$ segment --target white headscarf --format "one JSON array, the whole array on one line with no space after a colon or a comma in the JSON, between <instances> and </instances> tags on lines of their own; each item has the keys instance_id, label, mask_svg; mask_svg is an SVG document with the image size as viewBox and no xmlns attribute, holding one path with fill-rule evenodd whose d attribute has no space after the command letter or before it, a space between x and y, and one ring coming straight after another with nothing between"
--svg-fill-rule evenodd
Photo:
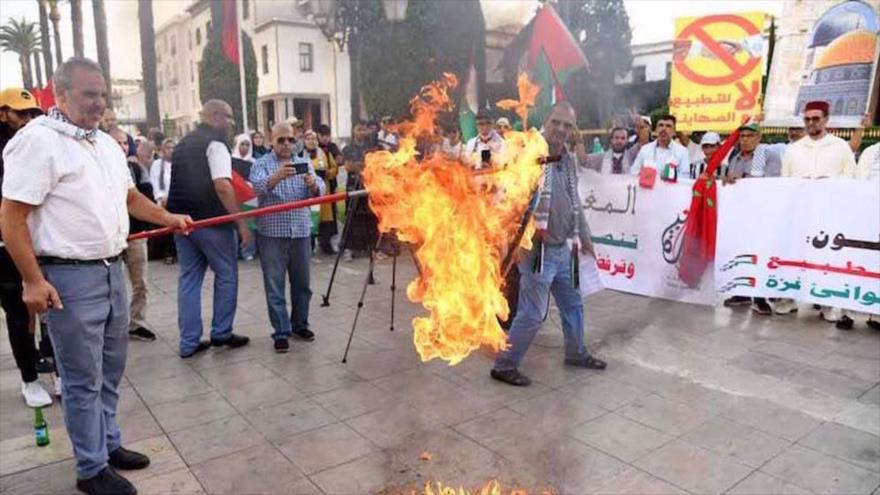
<instances>
[{"instance_id":1,"label":"white headscarf","mask_svg":"<svg viewBox=\"0 0 880 495\"><path fill-rule=\"evenodd\" d=\"M254 162L253 153L253 147L250 136L247 134L241 134L235 137L234 145L232 153L232 157L241 159L252 163ZM242 142L246 142L250 145L248 151L246 155L242 156L240 152L240 145Z\"/></svg>"}]
</instances>

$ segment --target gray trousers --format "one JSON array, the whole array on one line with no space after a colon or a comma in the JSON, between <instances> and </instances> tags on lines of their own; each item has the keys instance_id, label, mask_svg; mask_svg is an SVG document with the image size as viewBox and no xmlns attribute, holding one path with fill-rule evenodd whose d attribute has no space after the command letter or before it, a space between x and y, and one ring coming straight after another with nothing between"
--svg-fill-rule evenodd
<instances>
[{"instance_id":1,"label":"gray trousers","mask_svg":"<svg viewBox=\"0 0 880 495\"><path fill-rule=\"evenodd\" d=\"M49 333L55 349L56 362L62 381L62 395L65 424L76 456L78 478L90 479L107 466L108 453L121 446L121 435L116 419L119 386L124 370L127 352L129 313L127 290L122 263L118 261L112 264L70 265L46 265L42 267L45 278L57 289L64 309L50 309L48 313Z\"/></svg>"}]
</instances>

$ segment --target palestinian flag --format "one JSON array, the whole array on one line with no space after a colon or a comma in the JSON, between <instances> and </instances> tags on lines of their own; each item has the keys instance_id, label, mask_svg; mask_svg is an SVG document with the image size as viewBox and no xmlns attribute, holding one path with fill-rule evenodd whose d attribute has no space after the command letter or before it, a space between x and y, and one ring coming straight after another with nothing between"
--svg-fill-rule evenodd
<instances>
[{"instance_id":1,"label":"palestinian flag","mask_svg":"<svg viewBox=\"0 0 880 495\"><path fill-rule=\"evenodd\" d=\"M477 135L476 122L476 113L478 109L477 84L477 74L473 58L472 56L463 93L463 99L460 105L459 116L459 124L462 135L462 140L466 142Z\"/></svg>"},{"instance_id":2,"label":"palestinian flag","mask_svg":"<svg viewBox=\"0 0 880 495\"><path fill-rule=\"evenodd\" d=\"M210 2L214 36L219 36L223 47L223 53L229 61L237 66L239 65L239 44L238 39L239 33L237 15L237 4L236 0L214 0Z\"/></svg>"}]
</instances>

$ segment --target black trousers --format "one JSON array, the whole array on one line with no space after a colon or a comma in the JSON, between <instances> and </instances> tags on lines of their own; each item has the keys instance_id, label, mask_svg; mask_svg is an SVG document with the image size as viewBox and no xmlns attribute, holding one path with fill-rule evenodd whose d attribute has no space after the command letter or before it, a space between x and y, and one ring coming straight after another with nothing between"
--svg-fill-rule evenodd
<instances>
[{"instance_id":1,"label":"black trousers","mask_svg":"<svg viewBox=\"0 0 880 495\"><path fill-rule=\"evenodd\" d=\"M22 284L21 279L5 247L0 247L0 304L5 312L8 329L9 339L15 361L24 382L31 382L37 379L36 363L37 357L37 351L34 341L34 337L29 331L29 314L27 308L22 300Z\"/></svg>"}]
</instances>

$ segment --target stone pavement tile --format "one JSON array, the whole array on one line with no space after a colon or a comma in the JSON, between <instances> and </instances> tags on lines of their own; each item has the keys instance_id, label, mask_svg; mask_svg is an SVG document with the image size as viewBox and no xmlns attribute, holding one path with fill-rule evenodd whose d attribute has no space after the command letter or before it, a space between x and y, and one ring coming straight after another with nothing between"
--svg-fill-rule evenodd
<instances>
[{"instance_id":1,"label":"stone pavement tile","mask_svg":"<svg viewBox=\"0 0 880 495\"><path fill-rule=\"evenodd\" d=\"M150 411L143 407L142 408L128 411L124 413L117 413L117 422L122 433L123 440L126 445L163 434L162 430Z\"/></svg>"},{"instance_id":2,"label":"stone pavement tile","mask_svg":"<svg viewBox=\"0 0 880 495\"><path fill-rule=\"evenodd\" d=\"M339 419L347 419L381 409L390 405L393 398L391 393L381 389L369 382L360 382L351 384L337 389L312 396L311 398Z\"/></svg>"},{"instance_id":3,"label":"stone pavement tile","mask_svg":"<svg viewBox=\"0 0 880 495\"><path fill-rule=\"evenodd\" d=\"M583 403L598 406L610 410L615 410L649 394L649 391L630 384L613 379L603 375L596 375L584 381L562 387L559 391L570 397Z\"/></svg>"},{"instance_id":4,"label":"stone pavement tile","mask_svg":"<svg viewBox=\"0 0 880 495\"><path fill-rule=\"evenodd\" d=\"M349 426L370 441L383 448L389 448L397 445L404 441L413 434L427 430L433 430L442 427L443 423L436 417L431 415L429 411L416 409L408 405L393 405L392 407L383 409L344 421Z\"/></svg>"},{"instance_id":5,"label":"stone pavement tile","mask_svg":"<svg viewBox=\"0 0 880 495\"><path fill-rule=\"evenodd\" d=\"M706 450L692 446L680 441L673 441L636 461L635 466L649 473L694 493L706 494L711 493L722 493L752 472L751 468L730 460Z\"/></svg>"},{"instance_id":6,"label":"stone pavement tile","mask_svg":"<svg viewBox=\"0 0 880 495\"><path fill-rule=\"evenodd\" d=\"M798 440L818 426L820 421L801 412L780 406L765 400L748 397L739 401L720 415L737 422L783 438L793 442Z\"/></svg>"},{"instance_id":7,"label":"stone pavement tile","mask_svg":"<svg viewBox=\"0 0 880 495\"><path fill-rule=\"evenodd\" d=\"M390 493L395 493L394 487L412 487L418 477L403 466L393 464L391 456L385 452L375 452L351 462L311 475L310 479L327 495L346 495L376 493L386 489Z\"/></svg>"},{"instance_id":8,"label":"stone pavement tile","mask_svg":"<svg viewBox=\"0 0 880 495\"><path fill-rule=\"evenodd\" d=\"M193 371L189 373L163 379L146 382L133 386L145 403L150 406L177 401L189 397L211 391L212 386L197 373Z\"/></svg>"},{"instance_id":9,"label":"stone pavement tile","mask_svg":"<svg viewBox=\"0 0 880 495\"><path fill-rule=\"evenodd\" d=\"M250 493L256 494L267 493L288 495L294 493L289 491L293 483L304 477L303 473L293 464L270 445L264 443L254 447L193 465L190 468L210 495L234 495Z\"/></svg>"},{"instance_id":10,"label":"stone pavement tile","mask_svg":"<svg viewBox=\"0 0 880 495\"><path fill-rule=\"evenodd\" d=\"M880 406L880 384L873 387L858 398L858 402Z\"/></svg>"},{"instance_id":11,"label":"stone pavement tile","mask_svg":"<svg viewBox=\"0 0 880 495\"><path fill-rule=\"evenodd\" d=\"M425 364L423 368L440 377L452 383L459 385L470 394L489 400L499 408L509 404L549 392L551 388L541 382L534 382L528 387L516 387L494 380L489 376L492 365L492 360L482 359L480 355L475 355L453 367L436 360Z\"/></svg>"},{"instance_id":12,"label":"stone pavement tile","mask_svg":"<svg viewBox=\"0 0 880 495\"><path fill-rule=\"evenodd\" d=\"M797 443L826 454L840 458L876 472L880 472L880 437L836 423L827 422L823 424Z\"/></svg>"},{"instance_id":13,"label":"stone pavement tile","mask_svg":"<svg viewBox=\"0 0 880 495\"><path fill-rule=\"evenodd\" d=\"M687 492L651 475L633 467L629 467L616 475L600 483L595 487L590 489L590 493L598 495L686 495Z\"/></svg>"},{"instance_id":14,"label":"stone pavement tile","mask_svg":"<svg viewBox=\"0 0 880 495\"><path fill-rule=\"evenodd\" d=\"M875 382L880 381L880 350L878 350L878 355L873 358L865 358L845 355L837 353L833 353L815 363L815 366L831 371L869 382Z\"/></svg>"},{"instance_id":15,"label":"stone pavement tile","mask_svg":"<svg viewBox=\"0 0 880 495\"><path fill-rule=\"evenodd\" d=\"M228 365L240 362L259 358L272 348L271 338L267 335L260 337L252 337L250 343L246 346L238 348L232 349L225 347L213 347L208 351L188 359L187 361L194 369L199 370ZM209 335L205 334L204 339L208 339Z\"/></svg>"},{"instance_id":16,"label":"stone pavement tile","mask_svg":"<svg viewBox=\"0 0 880 495\"><path fill-rule=\"evenodd\" d=\"M136 483L136 487L140 495L204 495L205 492L196 478L188 468L184 468L141 480Z\"/></svg>"},{"instance_id":17,"label":"stone pavement tile","mask_svg":"<svg viewBox=\"0 0 880 495\"><path fill-rule=\"evenodd\" d=\"M236 414L235 409L216 392L210 392L205 394L188 396L178 401L163 403L150 408L156 419L165 431L171 432L194 426Z\"/></svg>"},{"instance_id":18,"label":"stone pavement tile","mask_svg":"<svg viewBox=\"0 0 880 495\"><path fill-rule=\"evenodd\" d=\"M298 390L291 384L273 375L272 377L244 384L224 386L219 388L220 393L239 411L243 412L269 407L297 399L302 399L306 397L304 393Z\"/></svg>"},{"instance_id":19,"label":"stone pavement tile","mask_svg":"<svg viewBox=\"0 0 880 495\"><path fill-rule=\"evenodd\" d=\"M129 471L121 470L117 470L121 475L134 482L187 467L168 437L163 434L155 437L131 443L126 442L125 447L131 450L145 454L150 458L150 464L146 469Z\"/></svg>"},{"instance_id":20,"label":"stone pavement tile","mask_svg":"<svg viewBox=\"0 0 880 495\"><path fill-rule=\"evenodd\" d=\"M835 350L838 354L870 359L877 359L880 354L880 342L876 338L868 341L860 343L854 342L847 342L839 345Z\"/></svg>"},{"instance_id":21,"label":"stone pavement tile","mask_svg":"<svg viewBox=\"0 0 880 495\"><path fill-rule=\"evenodd\" d=\"M764 375L783 380L789 380L800 371L804 365L758 352L747 351L735 358L728 361L728 364L737 368L752 372L760 375Z\"/></svg>"},{"instance_id":22,"label":"stone pavement tile","mask_svg":"<svg viewBox=\"0 0 880 495\"><path fill-rule=\"evenodd\" d=\"M72 447L64 425L62 423L49 429L50 444L43 447L36 446L34 434L32 428L27 434L12 438L3 439L0 443L0 476L3 476L67 459L73 457Z\"/></svg>"},{"instance_id":23,"label":"stone pavement tile","mask_svg":"<svg viewBox=\"0 0 880 495\"><path fill-rule=\"evenodd\" d=\"M526 418L533 426L548 431L563 431L582 423L601 416L607 412L605 409L562 391L555 391L513 404L507 407Z\"/></svg>"},{"instance_id":24,"label":"stone pavement tile","mask_svg":"<svg viewBox=\"0 0 880 495\"><path fill-rule=\"evenodd\" d=\"M614 413L610 413L581 425L568 432L572 437L626 462L631 462L673 439L673 437Z\"/></svg>"},{"instance_id":25,"label":"stone pavement tile","mask_svg":"<svg viewBox=\"0 0 880 495\"><path fill-rule=\"evenodd\" d=\"M260 434L240 416L232 416L212 422L203 424L170 434L170 438L188 465L193 465L211 459L259 445L270 448Z\"/></svg>"},{"instance_id":26,"label":"stone pavement tile","mask_svg":"<svg viewBox=\"0 0 880 495\"><path fill-rule=\"evenodd\" d=\"M177 342L172 343L174 347L160 339L153 342L130 341L127 351L127 363L137 364L143 361L147 361L176 355L176 348Z\"/></svg>"},{"instance_id":27,"label":"stone pavement tile","mask_svg":"<svg viewBox=\"0 0 880 495\"><path fill-rule=\"evenodd\" d=\"M796 372L790 379L794 383L820 390L832 395L849 399L856 399L876 384L876 380L872 382L868 382L863 380L809 366L807 366Z\"/></svg>"},{"instance_id":28,"label":"stone pavement tile","mask_svg":"<svg viewBox=\"0 0 880 495\"><path fill-rule=\"evenodd\" d=\"M827 349L818 349L796 345L785 342L771 340L763 342L751 348L751 351L762 353L800 364L814 365L830 353Z\"/></svg>"},{"instance_id":29,"label":"stone pavement tile","mask_svg":"<svg viewBox=\"0 0 880 495\"><path fill-rule=\"evenodd\" d=\"M762 467L761 471L802 487L819 494L840 494L869 493L880 484L880 474L862 468L798 445L795 445Z\"/></svg>"},{"instance_id":30,"label":"stone pavement tile","mask_svg":"<svg viewBox=\"0 0 880 495\"><path fill-rule=\"evenodd\" d=\"M300 433L336 423L337 419L325 409L309 399L295 399L288 402L258 410L253 410L247 413L246 417L253 427L258 431L271 443L276 446L290 438Z\"/></svg>"},{"instance_id":31,"label":"stone pavement tile","mask_svg":"<svg viewBox=\"0 0 880 495\"><path fill-rule=\"evenodd\" d=\"M125 376L132 384L141 384L193 373L193 369L186 362L175 355L162 355L160 356L152 356L132 362L126 363Z\"/></svg>"},{"instance_id":32,"label":"stone pavement tile","mask_svg":"<svg viewBox=\"0 0 880 495\"><path fill-rule=\"evenodd\" d=\"M740 482L737 485L727 492L727 495L810 495L810 492L802 488L782 480L758 471L756 471Z\"/></svg>"},{"instance_id":33,"label":"stone pavement tile","mask_svg":"<svg viewBox=\"0 0 880 495\"><path fill-rule=\"evenodd\" d=\"M439 430L419 432L410 437L407 442L389 451L395 461L410 468L427 480L441 480L446 484L456 486L473 486L487 479L506 477L512 464L506 459L449 428L444 428ZM503 479L506 485L515 480ZM428 454L430 459L422 459L423 454Z\"/></svg>"},{"instance_id":34,"label":"stone pavement tile","mask_svg":"<svg viewBox=\"0 0 880 495\"><path fill-rule=\"evenodd\" d=\"M60 495L71 495L80 493L76 488L76 470L74 458L64 461L47 464L10 475L0 477L0 493L9 494Z\"/></svg>"},{"instance_id":35,"label":"stone pavement tile","mask_svg":"<svg viewBox=\"0 0 880 495\"><path fill-rule=\"evenodd\" d=\"M523 362L521 370L535 382L541 383L553 388L557 388L603 374L607 371L599 371L564 365L564 352L560 349L543 350L537 347L530 350Z\"/></svg>"},{"instance_id":36,"label":"stone pavement tile","mask_svg":"<svg viewBox=\"0 0 880 495\"><path fill-rule=\"evenodd\" d=\"M119 399L117 405L117 414L120 415L129 411L134 411L145 408L145 404L140 398L135 390L129 385L124 382L119 386Z\"/></svg>"},{"instance_id":37,"label":"stone pavement tile","mask_svg":"<svg viewBox=\"0 0 880 495\"><path fill-rule=\"evenodd\" d=\"M282 378L290 383L296 388L309 395L317 394L362 381L364 380L337 364L326 364L321 366L304 368L291 373L281 374Z\"/></svg>"},{"instance_id":38,"label":"stone pavement tile","mask_svg":"<svg viewBox=\"0 0 880 495\"><path fill-rule=\"evenodd\" d=\"M662 396L675 402L686 404L691 404L713 414L719 414L727 410L741 399L739 396L717 389L708 387L698 383L689 381L684 381L675 386L659 390L657 393Z\"/></svg>"},{"instance_id":39,"label":"stone pavement tile","mask_svg":"<svg viewBox=\"0 0 880 495\"><path fill-rule=\"evenodd\" d=\"M415 351L410 352L395 350L387 350L365 353L352 353L348 359L348 363L344 365L347 370L365 380L371 380L394 374L416 367L420 363Z\"/></svg>"},{"instance_id":40,"label":"stone pavement tile","mask_svg":"<svg viewBox=\"0 0 880 495\"><path fill-rule=\"evenodd\" d=\"M454 430L483 445L493 449L511 437L513 432L532 432L536 435L548 436L541 432L536 432L531 428L528 420L521 415L508 408L501 408L480 417L453 427ZM549 436L558 437L556 433Z\"/></svg>"},{"instance_id":41,"label":"stone pavement tile","mask_svg":"<svg viewBox=\"0 0 880 495\"><path fill-rule=\"evenodd\" d=\"M860 402L850 402L832 418L832 421L864 431L880 437L880 406L873 404L867 404Z\"/></svg>"},{"instance_id":42,"label":"stone pavement tile","mask_svg":"<svg viewBox=\"0 0 880 495\"><path fill-rule=\"evenodd\" d=\"M613 371L613 373L605 373L615 380L625 382L645 390L656 392L672 389L679 387L684 380L680 377L667 373L624 362L610 363L607 371Z\"/></svg>"},{"instance_id":43,"label":"stone pavement tile","mask_svg":"<svg viewBox=\"0 0 880 495\"><path fill-rule=\"evenodd\" d=\"M681 437L681 440L696 446L715 452L724 456L729 460L736 461L756 469L787 448L792 443L784 439L767 434L747 426L716 416Z\"/></svg>"},{"instance_id":44,"label":"stone pavement tile","mask_svg":"<svg viewBox=\"0 0 880 495\"><path fill-rule=\"evenodd\" d=\"M299 434L278 444L278 449L305 473L310 474L344 464L371 453L377 450L375 446L355 431L343 423L337 423Z\"/></svg>"},{"instance_id":45,"label":"stone pavement tile","mask_svg":"<svg viewBox=\"0 0 880 495\"><path fill-rule=\"evenodd\" d=\"M290 352L286 353L277 353L273 350L267 349L265 353L257 359L267 368L273 371L279 376L284 377L291 373L295 373L304 369L314 368L322 365L338 363L339 359L331 360L310 348L308 343L302 343L298 341L292 341ZM315 338L320 339L320 334Z\"/></svg>"},{"instance_id":46,"label":"stone pavement tile","mask_svg":"<svg viewBox=\"0 0 880 495\"><path fill-rule=\"evenodd\" d=\"M710 418L710 414L694 406L677 403L661 397L655 394L651 394L634 402L627 406L616 411L621 415L671 435L676 436L680 435L695 428Z\"/></svg>"},{"instance_id":47,"label":"stone pavement tile","mask_svg":"<svg viewBox=\"0 0 880 495\"><path fill-rule=\"evenodd\" d=\"M201 369L199 372L203 378L215 388L226 389L272 378L276 378L275 374L256 360L247 360L216 367Z\"/></svg>"}]
</instances>

